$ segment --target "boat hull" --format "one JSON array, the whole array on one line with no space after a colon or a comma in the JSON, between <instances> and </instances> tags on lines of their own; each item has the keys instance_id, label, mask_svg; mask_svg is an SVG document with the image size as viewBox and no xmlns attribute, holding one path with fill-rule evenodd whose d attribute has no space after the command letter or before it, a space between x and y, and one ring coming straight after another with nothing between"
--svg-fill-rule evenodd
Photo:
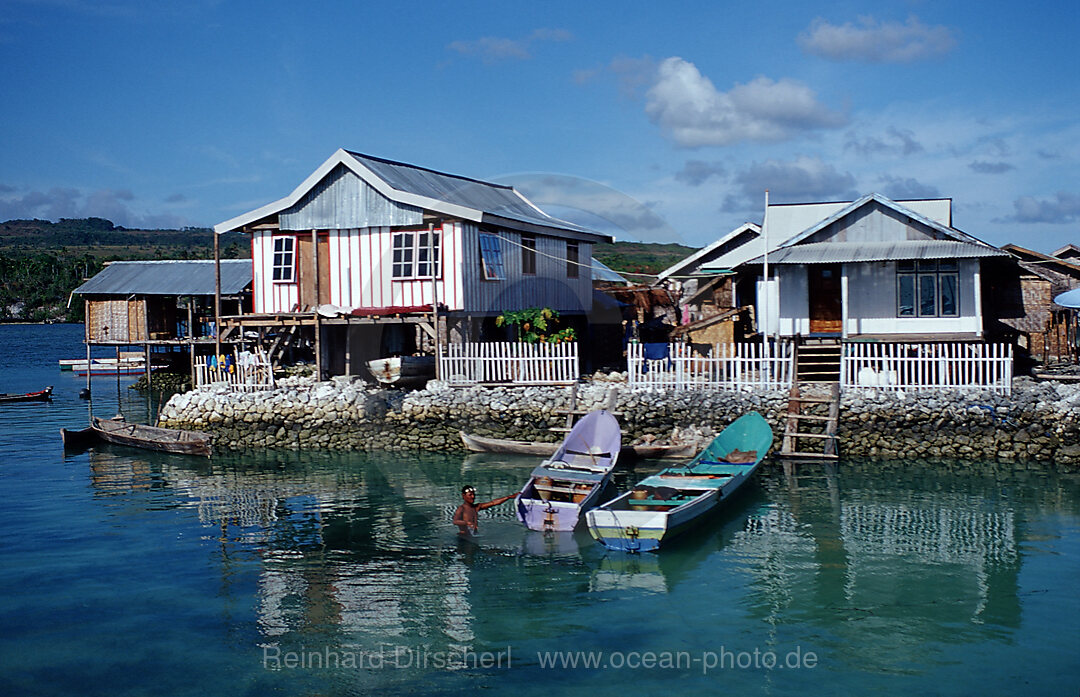
<instances>
[{"instance_id":1,"label":"boat hull","mask_svg":"<svg viewBox=\"0 0 1080 697\"><path fill-rule=\"evenodd\" d=\"M63 446L67 449L76 449L85 448L99 441L98 433L91 427L81 429L71 429L61 428L60 430Z\"/></svg>"},{"instance_id":2,"label":"boat hull","mask_svg":"<svg viewBox=\"0 0 1080 697\"><path fill-rule=\"evenodd\" d=\"M398 387L423 387L427 382L435 377L435 358L431 356L400 356L372 360L367 363L369 372L382 384Z\"/></svg>"},{"instance_id":3,"label":"boat hull","mask_svg":"<svg viewBox=\"0 0 1080 697\"><path fill-rule=\"evenodd\" d=\"M161 428L112 420L105 420L94 418L93 428L101 440L114 444L177 454L197 455L208 457L212 455L212 439L210 435L198 432Z\"/></svg>"},{"instance_id":4,"label":"boat hull","mask_svg":"<svg viewBox=\"0 0 1080 697\"><path fill-rule=\"evenodd\" d=\"M471 452L531 455L547 457L554 454L559 447L560 443L491 438L479 436L461 431L459 433L465 448ZM624 446L621 450L623 455L630 454L639 459L657 459L686 457L692 455L697 447L693 444L643 445Z\"/></svg>"},{"instance_id":5,"label":"boat hull","mask_svg":"<svg viewBox=\"0 0 1080 697\"><path fill-rule=\"evenodd\" d=\"M682 533L693 528L698 521L715 510L721 499L720 490L704 491L693 500L671 511L664 511L605 508L591 510L586 517L589 532L592 537L608 549L627 552L654 552L659 550L662 544L668 544ZM629 492L616 500L630 497Z\"/></svg>"},{"instance_id":6,"label":"boat hull","mask_svg":"<svg viewBox=\"0 0 1080 697\"><path fill-rule=\"evenodd\" d=\"M591 536L608 549L630 552L656 551L683 532L692 528L750 479L772 446L773 433L766 420L754 411L737 419L687 464L668 468L639 482L633 490L587 513L585 517Z\"/></svg>"},{"instance_id":7,"label":"boat hull","mask_svg":"<svg viewBox=\"0 0 1080 697\"><path fill-rule=\"evenodd\" d=\"M50 386L45 389L37 392L18 394L5 393L0 395L0 404L39 402L51 401L53 387Z\"/></svg>"},{"instance_id":8,"label":"boat hull","mask_svg":"<svg viewBox=\"0 0 1080 697\"><path fill-rule=\"evenodd\" d=\"M603 491L608 487L610 475L593 485L588 494L579 502L568 502L547 500L535 498L527 498L524 492L514 499L518 520L531 530L543 532L572 532L580 522L583 514L601 504Z\"/></svg>"},{"instance_id":9,"label":"boat hull","mask_svg":"<svg viewBox=\"0 0 1080 697\"><path fill-rule=\"evenodd\" d=\"M533 470L528 480L514 501L518 519L531 530L546 532L570 532L581 522L582 514L601 502L621 452L621 432L617 419L608 412L600 410L588 414L578 421L553 454Z\"/></svg>"}]
</instances>

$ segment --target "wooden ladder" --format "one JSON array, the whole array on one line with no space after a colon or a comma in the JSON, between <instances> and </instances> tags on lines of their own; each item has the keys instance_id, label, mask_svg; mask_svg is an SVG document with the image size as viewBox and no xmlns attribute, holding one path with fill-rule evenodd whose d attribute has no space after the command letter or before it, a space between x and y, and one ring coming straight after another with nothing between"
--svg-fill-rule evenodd
<instances>
[{"instance_id":1,"label":"wooden ladder","mask_svg":"<svg viewBox=\"0 0 1080 697\"><path fill-rule=\"evenodd\" d=\"M787 421L780 454L782 458L795 459L838 460L837 434L839 411L839 383L828 384L829 396L809 396L804 394L807 384L796 380L792 386L789 398ZM811 440L823 445L820 453L801 444L800 440L804 441Z\"/></svg>"}]
</instances>

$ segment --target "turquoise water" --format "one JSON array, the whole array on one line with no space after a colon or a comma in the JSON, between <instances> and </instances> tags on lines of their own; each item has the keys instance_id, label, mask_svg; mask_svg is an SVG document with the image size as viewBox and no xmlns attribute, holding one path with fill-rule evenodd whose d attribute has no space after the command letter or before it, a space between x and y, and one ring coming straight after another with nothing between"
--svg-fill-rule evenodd
<instances>
[{"instance_id":1,"label":"turquoise water","mask_svg":"<svg viewBox=\"0 0 1080 697\"><path fill-rule=\"evenodd\" d=\"M0 391L28 391L56 385L53 404L1 406L5 426L0 435L0 694L171 694L455 694L490 689L537 696L563 689L598 695L728 692L732 694L1075 694L1080 682L1080 476L1037 467L1015 471L986 463L956 466L912 462L890 467L844 461L834 474L812 466L791 479L772 467L704 529L659 555L607 554L584 534L547 538L519 527L508 505L482 513L479 544L459 544L450 521L463 483L473 483L483 500L516 490L535 462L527 458L433 454L248 453L205 460L115 448L64 454L57 429L84 424L88 405L76 397L85 380L57 371L56 359L83 355L80 326L1 326ZM137 419L157 409L113 378L94 378L94 414ZM623 486L656 469L646 463L618 474Z\"/></svg>"}]
</instances>

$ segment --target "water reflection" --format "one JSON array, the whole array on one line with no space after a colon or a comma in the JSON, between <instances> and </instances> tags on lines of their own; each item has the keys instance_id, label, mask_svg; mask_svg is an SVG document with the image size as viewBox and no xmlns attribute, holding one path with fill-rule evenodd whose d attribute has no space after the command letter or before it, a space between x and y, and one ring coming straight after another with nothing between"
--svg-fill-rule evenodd
<instances>
[{"instance_id":1,"label":"water reflection","mask_svg":"<svg viewBox=\"0 0 1080 697\"><path fill-rule=\"evenodd\" d=\"M515 490L536 462L528 458L483 458L433 454L379 455L277 452L202 459L135 455L103 448L90 451L90 483L103 500L126 493L151 492L155 503L191 511L206 532L203 540L219 552L224 577L248 563L254 576L252 624L266 647L333 646L369 651L388 645L423 645L438 651L466 645L479 650L524 640L554 640L574 633L593 634L627 603L672 597L683 607L723 607L781 636L785 626L812 627L821 650L850 668L884 673L918 671L935 662L934 645L968 642L1021 625L1020 579L1025 522L1020 492L1038 491L1048 502L1074 501L1073 494L1000 477L956 476L927 467L890 474L854 463L836 470L813 469L789 477L771 470L703 526L660 554L632 555L604 552L585 532L546 534L523 530L509 505L483 512L478 541L461 542L450 522L464 481L478 487L482 500ZM660 613L638 621L642 636L683 636L684 625Z\"/></svg>"}]
</instances>

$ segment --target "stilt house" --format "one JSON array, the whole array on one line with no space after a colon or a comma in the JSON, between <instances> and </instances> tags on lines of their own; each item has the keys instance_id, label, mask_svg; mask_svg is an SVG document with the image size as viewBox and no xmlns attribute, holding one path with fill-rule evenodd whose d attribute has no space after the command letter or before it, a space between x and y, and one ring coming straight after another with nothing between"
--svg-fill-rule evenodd
<instances>
[{"instance_id":1,"label":"stilt house","mask_svg":"<svg viewBox=\"0 0 1080 697\"><path fill-rule=\"evenodd\" d=\"M592 306L591 253L596 242L610 242L612 238L548 215L513 188L339 149L286 197L216 225L216 233L235 231L251 234L254 273L254 314L223 319L225 326L276 334L279 347L302 333L312 337L321 374L364 374L363 362L391 354L409 354L437 343L475 341L495 332L493 318L507 310L546 306L561 313L569 323L582 322Z\"/></svg>"}]
</instances>

